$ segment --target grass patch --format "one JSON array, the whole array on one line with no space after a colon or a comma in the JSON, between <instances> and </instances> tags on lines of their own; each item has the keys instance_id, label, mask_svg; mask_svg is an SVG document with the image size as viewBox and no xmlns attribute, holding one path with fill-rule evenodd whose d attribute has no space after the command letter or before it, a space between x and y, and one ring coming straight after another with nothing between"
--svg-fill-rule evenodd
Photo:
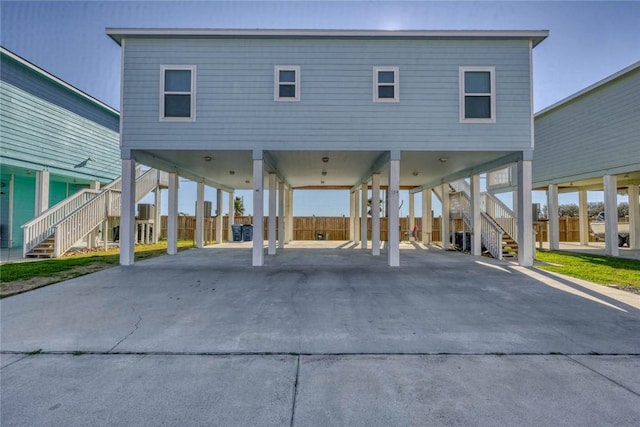
<instances>
[{"instance_id":1,"label":"grass patch","mask_svg":"<svg viewBox=\"0 0 640 427\"><path fill-rule=\"evenodd\" d=\"M580 253L569 253L538 250L536 254L536 260L548 264L536 266L541 269L566 275L600 284L635 291L640 291L640 261L637 260Z\"/></svg>"},{"instance_id":2,"label":"grass patch","mask_svg":"<svg viewBox=\"0 0 640 427\"><path fill-rule=\"evenodd\" d=\"M113 249L106 251L100 251L76 254L59 258L28 262L19 262L3 264L0 268L0 298L48 285L105 269L117 265L119 261L119 249ZM167 245L165 241L157 244L135 245L135 260L138 261L165 254ZM193 247L193 241L178 241L178 251Z\"/></svg>"}]
</instances>

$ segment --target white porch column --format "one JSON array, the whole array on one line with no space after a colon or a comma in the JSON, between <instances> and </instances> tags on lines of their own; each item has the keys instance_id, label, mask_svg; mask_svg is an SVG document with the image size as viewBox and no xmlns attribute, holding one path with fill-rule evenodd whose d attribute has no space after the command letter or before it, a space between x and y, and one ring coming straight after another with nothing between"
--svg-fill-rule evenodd
<instances>
[{"instance_id":1,"label":"white porch column","mask_svg":"<svg viewBox=\"0 0 640 427\"><path fill-rule=\"evenodd\" d=\"M442 249L447 251L450 247L450 206L449 187L446 183L441 185L442 203L441 231Z\"/></svg>"},{"instance_id":2,"label":"white porch column","mask_svg":"<svg viewBox=\"0 0 640 427\"><path fill-rule=\"evenodd\" d=\"M472 223L471 248L471 255L478 256L482 255L482 245L481 241L482 233L481 225L480 190L480 175L476 174L470 177L471 205L471 219Z\"/></svg>"},{"instance_id":3,"label":"white porch column","mask_svg":"<svg viewBox=\"0 0 640 427\"><path fill-rule=\"evenodd\" d=\"M284 248L285 240L285 186L284 182L278 182L278 225L277 229L278 241L278 248Z\"/></svg>"},{"instance_id":4,"label":"white porch column","mask_svg":"<svg viewBox=\"0 0 640 427\"><path fill-rule=\"evenodd\" d=\"M372 202L371 206L372 218L372 256L380 256L380 174L372 174Z\"/></svg>"},{"instance_id":5,"label":"white porch column","mask_svg":"<svg viewBox=\"0 0 640 427\"><path fill-rule=\"evenodd\" d=\"M204 232L204 198L205 186L204 182L197 182L196 207L196 219L195 240L195 244L197 248L201 248L205 245L203 244Z\"/></svg>"},{"instance_id":6,"label":"white porch column","mask_svg":"<svg viewBox=\"0 0 640 427\"><path fill-rule=\"evenodd\" d=\"M350 190L349 197L350 204L349 209L349 235L348 237L350 241L355 241L355 192Z\"/></svg>"},{"instance_id":7,"label":"white porch column","mask_svg":"<svg viewBox=\"0 0 640 427\"><path fill-rule=\"evenodd\" d=\"M120 265L126 266L134 264L135 226L135 192L136 187L135 182L135 160L131 159L123 159L121 163L122 172L121 185L121 211L119 235L120 247Z\"/></svg>"},{"instance_id":8,"label":"white porch column","mask_svg":"<svg viewBox=\"0 0 640 427\"><path fill-rule=\"evenodd\" d=\"M254 216L253 239L252 266L262 266L264 263L264 252L263 248L264 240L264 216L263 179L264 168L263 164L262 151L258 150L254 152L253 169L253 204Z\"/></svg>"},{"instance_id":9,"label":"white porch column","mask_svg":"<svg viewBox=\"0 0 640 427\"><path fill-rule=\"evenodd\" d=\"M408 232L411 233L409 239L409 241L415 241L415 237L412 232L413 232L415 225L415 212L414 214L415 206L415 198L414 193L410 193L409 196L409 217Z\"/></svg>"},{"instance_id":10,"label":"white porch column","mask_svg":"<svg viewBox=\"0 0 640 427\"><path fill-rule=\"evenodd\" d=\"M617 191L617 181L616 176L610 175L606 175L603 177L604 187L604 203L605 225L605 255L616 256L619 256L618 239L618 232Z\"/></svg>"},{"instance_id":11,"label":"white porch column","mask_svg":"<svg viewBox=\"0 0 640 427\"><path fill-rule=\"evenodd\" d=\"M356 243L360 242L360 228L359 224L360 220L360 198L361 200L360 193L361 189L356 189L354 192L354 225L353 223L354 231L354 242Z\"/></svg>"},{"instance_id":12,"label":"white porch column","mask_svg":"<svg viewBox=\"0 0 640 427\"><path fill-rule=\"evenodd\" d=\"M50 175L49 171L36 171L35 179L36 177L35 201L34 216L37 217L38 216L48 209L49 199Z\"/></svg>"},{"instance_id":13,"label":"white porch column","mask_svg":"<svg viewBox=\"0 0 640 427\"><path fill-rule=\"evenodd\" d=\"M293 213L293 191L290 187L285 190L285 208L286 212L285 231L285 244L290 242L293 238L293 220L294 222Z\"/></svg>"},{"instance_id":14,"label":"white porch column","mask_svg":"<svg viewBox=\"0 0 640 427\"><path fill-rule=\"evenodd\" d=\"M548 235L549 249L554 251L559 249L559 217L558 194L558 186L553 184L548 186L547 195L548 219Z\"/></svg>"},{"instance_id":15,"label":"white porch column","mask_svg":"<svg viewBox=\"0 0 640 427\"><path fill-rule=\"evenodd\" d=\"M368 182L363 182L361 190L361 222L360 226L361 244L361 249L367 249L368 237L368 216L367 212L368 192Z\"/></svg>"},{"instance_id":16,"label":"white porch column","mask_svg":"<svg viewBox=\"0 0 640 427\"><path fill-rule=\"evenodd\" d=\"M400 152L392 152L389 163L388 210L388 264L392 267L396 267L400 266L399 251L400 240L399 205L400 163Z\"/></svg>"},{"instance_id":17,"label":"white porch column","mask_svg":"<svg viewBox=\"0 0 640 427\"><path fill-rule=\"evenodd\" d=\"M235 207L234 203L235 195L233 190L227 193L229 198L228 201L228 214L227 235L227 239L229 242L233 242L232 227L235 217Z\"/></svg>"},{"instance_id":18,"label":"white porch column","mask_svg":"<svg viewBox=\"0 0 640 427\"><path fill-rule=\"evenodd\" d=\"M276 214L277 186L277 177L275 173L269 173L269 194L268 217L268 255L276 255Z\"/></svg>"},{"instance_id":19,"label":"white porch column","mask_svg":"<svg viewBox=\"0 0 640 427\"><path fill-rule=\"evenodd\" d=\"M156 186L154 190L154 214L153 237L153 243L157 244L160 238L161 232L161 198L160 177L161 171L158 169L157 174Z\"/></svg>"},{"instance_id":20,"label":"white porch column","mask_svg":"<svg viewBox=\"0 0 640 427\"><path fill-rule=\"evenodd\" d=\"M178 201L179 175L176 173L169 173L168 203L167 236L167 254L172 255L177 254L178 223Z\"/></svg>"},{"instance_id":21,"label":"white porch column","mask_svg":"<svg viewBox=\"0 0 640 427\"><path fill-rule=\"evenodd\" d=\"M640 190L638 185L632 185L628 187L629 211L629 225L630 229L629 242L629 247L632 249L640 249L640 207L639 194Z\"/></svg>"},{"instance_id":22,"label":"white porch column","mask_svg":"<svg viewBox=\"0 0 640 427\"><path fill-rule=\"evenodd\" d=\"M92 248L97 247L98 233L98 227L97 227L89 233L87 237L87 248ZM94 181L89 184L89 189L94 190L99 190L100 188L100 182L98 181Z\"/></svg>"},{"instance_id":23,"label":"white porch column","mask_svg":"<svg viewBox=\"0 0 640 427\"><path fill-rule=\"evenodd\" d=\"M588 246L589 242L589 234L590 236L589 227L588 200L586 190L579 190L579 223L580 241L580 245Z\"/></svg>"},{"instance_id":24,"label":"white porch column","mask_svg":"<svg viewBox=\"0 0 640 427\"><path fill-rule=\"evenodd\" d=\"M216 192L216 204L217 210L215 219L216 233L215 239L217 244L223 243L223 215L222 211L223 203L223 190L219 187Z\"/></svg>"},{"instance_id":25,"label":"white porch column","mask_svg":"<svg viewBox=\"0 0 640 427\"><path fill-rule=\"evenodd\" d=\"M517 203L518 209L517 213L518 223L518 228L517 232L518 238L518 262L521 266L528 267L533 265L534 256L533 252L534 248L532 213L532 169L531 160L520 160L517 165L518 183L518 198Z\"/></svg>"},{"instance_id":26,"label":"white porch column","mask_svg":"<svg viewBox=\"0 0 640 427\"><path fill-rule=\"evenodd\" d=\"M422 191L422 242L425 244L430 244L431 242L433 221L432 206L432 189L427 189Z\"/></svg>"}]
</instances>

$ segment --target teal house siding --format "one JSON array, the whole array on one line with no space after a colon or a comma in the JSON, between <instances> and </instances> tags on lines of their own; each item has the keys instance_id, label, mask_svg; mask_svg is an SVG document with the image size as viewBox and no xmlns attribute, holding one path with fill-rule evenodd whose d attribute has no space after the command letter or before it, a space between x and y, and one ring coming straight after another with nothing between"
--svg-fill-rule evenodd
<instances>
[{"instance_id":1,"label":"teal house siding","mask_svg":"<svg viewBox=\"0 0 640 427\"><path fill-rule=\"evenodd\" d=\"M622 174L639 170L640 161L640 62L633 65L616 77L592 89L588 88L580 94L538 113L535 117L535 145L533 169L533 184L542 187L546 185L599 177L608 174Z\"/></svg>"},{"instance_id":2,"label":"teal house siding","mask_svg":"<svg viewBox=\"0 0 640 427\"><path fill-rule=\"evenodd\" d=\"M299 149L384 150L393 147L400 150L464 150L531 151L530 41L517 39L490 40L386 39L293 39L241 38L159 39L129 38L124 46L123 113L123 148L140 149L182 148L292 150ZM496 123L459 123L459 69L463 66L495 66L496 96ZM163 122L159 120L160 65L196 65L196 122ZM399 67L399 103L376 103L372 101L374 65ZM276 65L300 65L300 102L274 102L274 69Z\"/></svg>"},{"instance_id":3,"label":"teal house siding","mask_svg":"<svg viewBox=\"0 0 640 427\"><path fill-rule=\"evenodd\" d=\"M36 175L37 171L48 171L50 176L48 200L50 207L82 188L86 188L92 182L109 183L120 175L119 126L119 113L25 60L3 48L0 69L0 158L2 182L8 184L2 189L9 193L9 183L13 177L13 195L8 193L6 215L2 214L2 247L22 245L21 225L34 218ZM12 216L8 213L12 207Z\"/></svg>"}]
</instances>

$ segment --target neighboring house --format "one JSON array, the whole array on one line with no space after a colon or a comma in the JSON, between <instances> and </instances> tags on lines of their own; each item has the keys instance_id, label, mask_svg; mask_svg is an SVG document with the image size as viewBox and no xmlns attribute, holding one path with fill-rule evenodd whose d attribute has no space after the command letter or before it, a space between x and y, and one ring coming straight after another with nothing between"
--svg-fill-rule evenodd
<instances>
[{"instance_id":1,"label":"neighboring house","mask_svg":"<svg viewBox=\"0 0 640 427\"><path fill-rule=\"evenodd\" d=\"M106 33L122 46L122 118L123 212L121 220L121 264L133 264L134 233L133 172L136 161L169 172L169 253L175 253L178 175L197 181L200 201L206 184L231 193L236 189L253 189L255 218L262 218L265 184L269 190L268 255L290 239L292 191L297 188L344 189L351 191L351 224L357 224L359 216L366 219L368 189L388 188L389 231L388 260L390 266L399 266L398 189L427 192L462 178L472 177L468 217L473 233L472 253L479 254L481 221L479 182L480 173L516 163L521 185L518 190L521 209L518 214L519 263L532 265L531 186L531 164L533 145L532 78L532 49L549 34L545 31L379 31L108 29ZM373 199L372 255L380 254L379 208ZM263 265L263 227L254 228L253 265ZM366 249L366 220L352 228L351 237ZM448 198L448 188L439 197Z\"/></svg>"},{"instance_id":2,"label":"neighboring house","mask_svg":"<svg viewBox=\"0 0 640 427\"><path fill-rule=\"evenodd\" d=\"M0 240L2 248L21 247L23 243L23 234L21 226L67 197L84 188L94 187L110 182L120 175L119 132L119 112L4 48L0 48L0 182Z\"/></svg>"},{"instance_id":3,"label":"neighboring house","mask_svg":"<svg viewBox=\"0 0 640 427\"><path fill-rule=\"evenodd\" d=\"M535 147L533 167L533 187L539 190L548 190L549 240L551 249L557 249L559 244L558 209L558 193L579 192L580 220L580 240L582 245L588 245L590 231L587 207L587 191L604 190L605 210L605 252L610 255L618 255L617 194L626 193L629 197L629 236L622 235L620 243L627 239L631 249L640 249L640 208L639 204L640 166L640 61L541 111L535 115Z\"/></svg>"}]
</instances>

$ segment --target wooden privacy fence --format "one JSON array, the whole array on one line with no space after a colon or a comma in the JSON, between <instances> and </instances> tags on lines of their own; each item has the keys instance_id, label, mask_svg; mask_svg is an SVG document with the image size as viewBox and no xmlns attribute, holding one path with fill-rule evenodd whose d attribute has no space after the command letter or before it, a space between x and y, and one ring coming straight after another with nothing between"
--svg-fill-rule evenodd
<instances>
[{"instance_id":1,"label":"wooden privacy fence","mask_svg":"<svg viewBox=\"0 0 640 427\"><path fill-rule=\"evenodd\" d=\"M346 217L293 217L293 240L349 240L350 218ZM178 240L195 240L195 233L196 221L194 216L178 216ZM215 218L206 218L204 226L204 242L215 242L216 230L216 223ZM400 240L406 240L409 232L409 220L406 216L400 219ZM433 220L431 241L440 241L440 218L436 216ZM388 218L384 217L380 219L381 229L381 241L385 241L389 238L387 228ZM234 217L234 224L253 224L253 217L249 216ZM228 229L229 216L223 216L223 231L222 236L223 240L230 240ZM161 238L166 239L167 233L167 216L161 216ZM417 228L417 239L421 240L422 218L415 218L415 224ZM371 239L372 231L372 218L367 218L368 239ZM268 217L263 219L264 237L268 236ZM455 220L455 230L463 230L462 220Z\"/></svg>"}]
</instances>

